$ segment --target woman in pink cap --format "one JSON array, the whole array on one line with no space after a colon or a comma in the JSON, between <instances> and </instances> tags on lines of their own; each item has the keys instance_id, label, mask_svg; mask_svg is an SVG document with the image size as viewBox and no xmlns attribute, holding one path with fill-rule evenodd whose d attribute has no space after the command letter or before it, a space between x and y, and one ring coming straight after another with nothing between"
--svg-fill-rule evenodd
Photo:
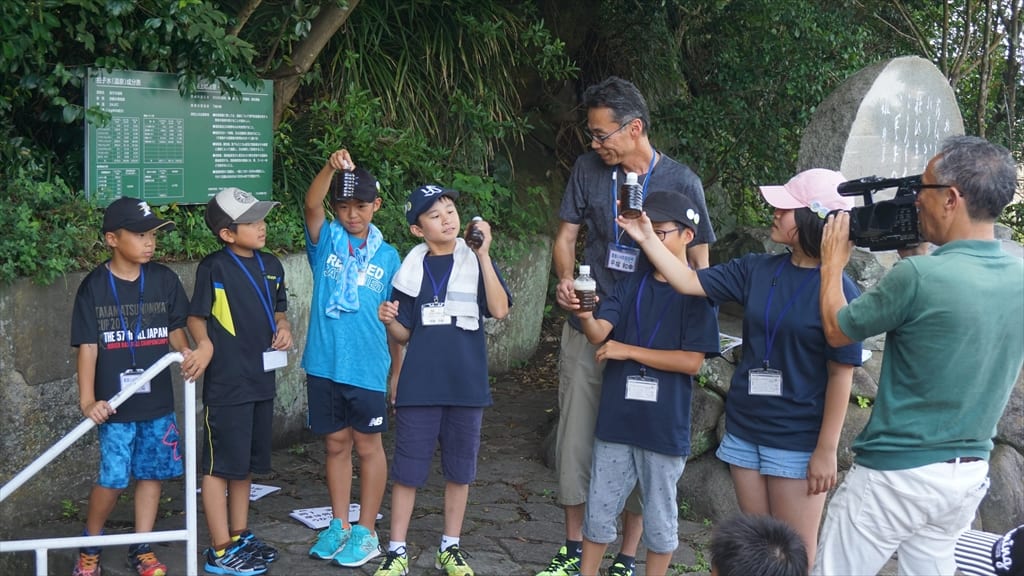
<instances>
[{"instance_id":1,"label":"woman in pink cap","mask_svg":"<svg viewBox=\"0 0 1024 576\"><path fill-rule=\"evenodd\" d=\"M852 208L852 201L837 194L837 185L846 179L837 171L813 169L802 172L782 186L762 186L759 191L774 210L771 239L790 248L784 254L751 254L699 271L680 265L656 237L646 214L638 219L619 218L617 223L637 241L652 263L680 293L706 297L718 302L736 301L744 307L742 356L734 374L726 402L726 433L715 455L729 464L740 508L745 514L770 515L788 523L802 536L808 552L809 567L814 563L818 529L827 493L837 483L837 449L850 394L854 367L862 364L860 343L838 348L829 347L822 331L818 302L820 255L819 246L826 215L832 210ZM848 301L860 294L850 278L844 276L844 288Z\"/></svg>"}]
</instances>

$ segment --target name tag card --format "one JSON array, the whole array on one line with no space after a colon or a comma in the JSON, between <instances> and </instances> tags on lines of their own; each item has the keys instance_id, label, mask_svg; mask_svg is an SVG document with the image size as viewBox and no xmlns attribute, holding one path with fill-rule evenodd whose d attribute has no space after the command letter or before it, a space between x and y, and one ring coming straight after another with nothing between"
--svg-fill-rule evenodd
<instances>
[{"instance_id":1,"label":"name tag card","mask_svg":"<svg viewBox=\"0 0 1024 576\"><path fill-rule=\"evenodd\" d=\"M757 395L764 396L782 396L782 376L780 371L773 369L753 369L748 372L749 388L749 394L753 396Z\"/></svg>"},{"instance_id":2,"label":"name tag card","mask_svg":"<svg viewBox=\"0 0 1024 576\"><path fill-rule=\"evenodd\" d=\"M144 371L141 369L135 369L133 370L127 370L120 374L120 387L122 391L135 382ZM150 382L146 381L135 393L138 394L150 393L151 387Z\"/></svg>"},{"instance_id":3,"label":"name tag card","mask_svg":"<svg viewBox=\"0 0 1024 576\"><path fill-rule=\"evenodd\" d=\"M640 252L638 248L611 243L609 247L606 265L608 269L624 272L633 272L636 270Z\"/></svg>"},{"instance_id":4,"label":"name tag card","mask_svg":"<svg viewBox=\"0 0 1024 576\"><path fill-rule=\"evenodd\" d=\"M650 402L657 402L659 379L635 375L627 377L625 399Z\"/></svg>"},{"instance_id":5,"label":"name tag card","mask_svg":"<svg viewBox=\"0 0 1024 576\"><path fill-rule=\"evenodd\" d=\"M447 325L451 323L451 316L445 313L444 303L435 302L433 303L424 304L421 309L421 325L426 326Z\"/></svg>"},{"instance_id":6,"label":"name tag card","mask_svg":"<svg viewBox=\"0 0 1024 576\"><path fill-rule=\"evenodd\" d=\"M287 366L288 361L286 351L282 350L268 350L263 353L263 364L264 372L269 372Z\"/></svg>"}]
</instances>

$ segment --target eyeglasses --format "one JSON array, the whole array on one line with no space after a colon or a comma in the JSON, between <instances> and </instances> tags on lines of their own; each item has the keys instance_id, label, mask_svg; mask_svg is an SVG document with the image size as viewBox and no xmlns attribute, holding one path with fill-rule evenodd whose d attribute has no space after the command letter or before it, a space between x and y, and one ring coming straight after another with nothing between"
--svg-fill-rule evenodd
<instances>
[{"instance_id":1,"label":"eyeglasses","mask_svg":"<svg viewBox=\"0 0 1024 576\"><path fill-rule=\"evenodd\" d=\"M658 237L660 241L664 242L669 234L676 232L680 232L684 227L676 227L674 228L661 230L657 229L653 230L654 234Z\"/></svg>"},{"instance_id":2,"label":"eyeglasses","mask_svg":"<svg viewBox=\"0 0 1024 576\"><path fill-rule=\"evenodd\" d=\"M595 135L588 129L583 129L584 136L590 140L595 141L599 144L604 144L604 142L624 129L633 121L638 119L634 117L627 120L621 124L620 124L618 128L610 133L605 135Z\"/></svg>"}]
</instances>

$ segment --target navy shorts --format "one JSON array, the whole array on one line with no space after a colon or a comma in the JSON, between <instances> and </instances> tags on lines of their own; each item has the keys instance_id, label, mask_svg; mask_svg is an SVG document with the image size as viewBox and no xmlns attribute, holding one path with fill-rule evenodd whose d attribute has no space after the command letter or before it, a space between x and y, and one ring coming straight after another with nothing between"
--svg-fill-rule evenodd
<instances>
[{"instance_id":1,"label":"navy shorts","mask_svg":"<svg viewBox=\"0 0 1024 576\"><path fill-rule=\"evenodd\" d=\"M307 424L311 431L318 435L327 435L349 427L362 434L382 433L387 431L387 406L385 392L373 391L315 376L307 375L307 397L308 413Z\"/></svg>"},{"instance_id":2,"label":"navy shorts","mask_svg":"<svg viewBox=\"0 0 1024 576\"><path fill-rule=\"evenodd\" d=\"M403 485L417 488L425 485L428 477L435 448L440 442L442 471L446 480L456 484L470 484L475 480L483 411L481 407L426 406L422 407L401 407L396 410L395 452L390 472L391 480Z\"/></svg>"},{"instance_id":3,"label":"navy shorts","mask_svg":"<svg viewBox=\"0 0 1024 576\"><path fill-rule=\"evenodd\" d=\"M272 432L274 399L257 402L224 406L206 406L204 410L205 435L204 433L201 473L230 480L246 480L252 473L265 474L271 472Z\"/></svg>"},{"instance_id":4,"label":"navy shorts","mask_svg":"<svg viewBox=\"0 0 1024 576\"><path fill-rule=\"evenodd\" d=\"M133 422L106 422L98 427L100 463L97 485L112 489L123 489L127 487L132 476L137 480L165 480L183 475L182 456L179 446L179 436L175 413L149 420Z\"/></svg>"}]
</instances>

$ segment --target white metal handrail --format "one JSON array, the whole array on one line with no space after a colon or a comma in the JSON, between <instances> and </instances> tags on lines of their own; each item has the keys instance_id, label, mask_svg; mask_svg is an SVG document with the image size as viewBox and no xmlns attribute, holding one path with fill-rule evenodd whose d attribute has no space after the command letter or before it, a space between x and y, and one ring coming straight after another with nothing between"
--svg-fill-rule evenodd
<instances>
[{"instance_id":1,"label":"white metal handrail","mask_svg":"<svg viewBox=\"0 0 1024 576\"><path fill-rule=\"evenodd\" d=\"M186 541L186 575L198 574L196 479L197 468L195 435L196 393L194 380L186 380L184 388L185 432L178 431L184 436L186 446L185 485L186 515L186 529L127 534L37 539L0 542L0 552L36 551L36 576L47 576L47 550L95 546L174 541ZM96 425L91 419L87 418L74 429L4 485L0 491L0 503ZM182 353L172 352L165 355L147 369L131 384L123 389L108 402L115 409L171 364L183 362Z\"/></svg>"}]
</instances>

